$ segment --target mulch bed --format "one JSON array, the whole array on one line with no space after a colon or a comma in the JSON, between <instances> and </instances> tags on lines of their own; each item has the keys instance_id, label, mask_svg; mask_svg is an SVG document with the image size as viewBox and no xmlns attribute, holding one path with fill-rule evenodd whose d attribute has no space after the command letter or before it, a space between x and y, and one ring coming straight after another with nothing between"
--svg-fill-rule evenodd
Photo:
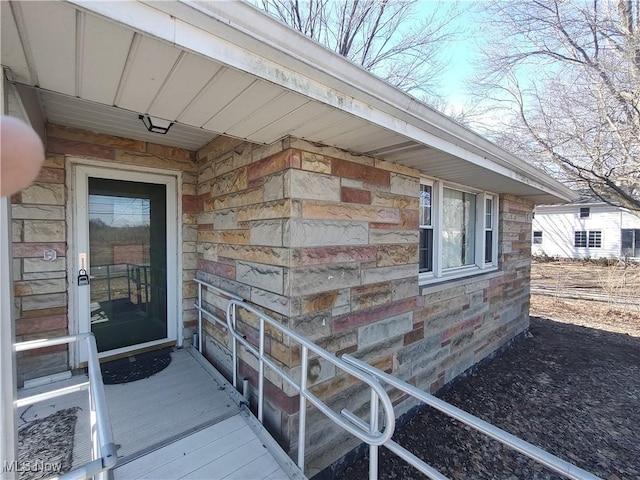
<instances>
[{"instance_id":1,"label":"mulch bed","mask_svg":"<svg viewBox=\"0 0 640 480\"><path fill-rule=\"evenodd\" d=\"M453 386L442 398L448 402L600 477L612 480L640 480L640 337L533 317L529 336L490 363L480 368L471 376ZM554 479L563 477L432 409L427 407L394 434L394 439L448 477L456 479ZM423 475L383 448L380 452L380 479L423 479ZM343 479L368 478L367 458L344 471Z\"/></svg>"}]
</instances>

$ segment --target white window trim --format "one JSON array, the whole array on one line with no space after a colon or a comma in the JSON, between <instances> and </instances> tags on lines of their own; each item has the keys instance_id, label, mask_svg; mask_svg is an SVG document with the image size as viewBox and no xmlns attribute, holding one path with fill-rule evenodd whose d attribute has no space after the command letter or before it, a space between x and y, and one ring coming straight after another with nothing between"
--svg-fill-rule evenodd
<instances>
[{"instance_id":1,"label":"white window trim","mask_svg":"<svg viewBox=\"0 0 640 480\"><path fill-rule=\"evenodd\" d=\"M496 271L498 267L498 241L499 223L498 219L499 205L499 197L496 193L482 191L458 184L445 182L435 179L421 178L420 184L432 186L432 205L431 209L433 234L433 271L419 273L419 284L422 286L474 275L481 273ZM447 269L443 269L441 252L443 247L442 231L443 227L443 208L444 188L448 188L469 193L476 194L476 215L475 232L476 236L475 249L475 264ZM492 199L492 258L491 262L485 262L485 235L486 201L487 197Z\"/></svg>"}]
</instances>

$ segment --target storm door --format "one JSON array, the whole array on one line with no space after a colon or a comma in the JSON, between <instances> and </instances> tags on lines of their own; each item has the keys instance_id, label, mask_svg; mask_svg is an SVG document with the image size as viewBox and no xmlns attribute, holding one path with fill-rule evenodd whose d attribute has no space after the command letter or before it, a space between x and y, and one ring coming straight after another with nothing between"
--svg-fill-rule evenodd
<instances>
[{"instance_id":1,"label":"storm door","mask_svg":"<svg viewBox=\"0 0 640 480\"><path fill-rule=\"evenodd\" d=\"M101 356L123 353L175 340L176 326L175 307L176 273L175 202L170 200L175 194L175 178L118 171L108 172L91 167L77 167L77 276L74 283L77 290L80 331L90 331L94 333Z\"/></svg>"}]
</instances>

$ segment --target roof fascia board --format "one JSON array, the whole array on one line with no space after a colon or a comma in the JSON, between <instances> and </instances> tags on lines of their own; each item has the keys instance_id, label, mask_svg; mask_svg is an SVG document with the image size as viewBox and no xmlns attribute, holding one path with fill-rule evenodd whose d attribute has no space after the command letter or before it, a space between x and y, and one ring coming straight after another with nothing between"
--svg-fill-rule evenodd
<instances>
[{"instance_id":1,"label":"roof fascia board","mask_svg":"<svg viewBox=\"0 0 640 480\"><path fill-rule=\"evenodd\" d=\"M579 203L573 202L558 204L539 204L536 208L548 209L546 208L556 209L562 207L571 207L574 209L580 207L603 207L616 210L625 208L609 204L605 202L580 203Z\"/></svg>"},{"instance_id":2,"label":"roof fascia board","mask_svg":"<svg viewBox=\"0 0 640 480\"><path fill-rule=\"evenodd\" d=\"M345 59L251 6L242 2L151 2L147 4L139 2L96 2L84 0L69 0L72 4L221 63L249 73L312 99L326 104L477 165L545 192L565 201L574 199L574 193L564 186L496 146L487 140L445 117ZM433 125L437 119L459 133L459 137ZM242 46L251 44L250 39L258 53ZM269 37L260 36L255 32L269 32ZM432 133L435 128L439 129L438 134ZM291 45L295 45L296 51L291 50ZM350 96L344 90L352 90ZM292 43L282 45L284 40ZM344 72L339 78L337 72ZM497 154L488 149L498 150Z\"/></svg>"}]
</instances>

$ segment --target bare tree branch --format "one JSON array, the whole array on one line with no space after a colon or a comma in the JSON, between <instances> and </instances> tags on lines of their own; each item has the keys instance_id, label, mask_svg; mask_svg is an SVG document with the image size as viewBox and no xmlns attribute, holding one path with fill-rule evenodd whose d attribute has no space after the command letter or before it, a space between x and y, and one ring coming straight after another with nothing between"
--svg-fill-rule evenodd
<instances>
[{"instance_id":1,"label":"bare tree branch","mask_svg":"<svg viewBox=\"0 0 640 480\"><path fill-rule=\"evenodd\" d=\"M523 0L508 2L495 0L482 6L491 13L486 28L499 39L487 47L483 55L483 70L474 83L478 101L501 113L504 120L498 124L484 127L499 143L578 189L588 189L597 197L607 202L640 212L640 29L638 25L640 1L622 0L571 2L560 0Z\"/></svg>"},{"instance_id":2,"label":"bare tree branch","mask_svg":"<svg viewBox=\"0 0 640 480\"><path fill-rule=\"evenodd\" d=\"M417 94L430 100L438 98L439 78L447 66L442 54L448 43L462 33L454 21L462 13L457 4L442 2L438 8L422 9L419 0L253 0L259 7L280 20L370 71L397 87L409 93Z\"/></svg>"}]
</instances>

